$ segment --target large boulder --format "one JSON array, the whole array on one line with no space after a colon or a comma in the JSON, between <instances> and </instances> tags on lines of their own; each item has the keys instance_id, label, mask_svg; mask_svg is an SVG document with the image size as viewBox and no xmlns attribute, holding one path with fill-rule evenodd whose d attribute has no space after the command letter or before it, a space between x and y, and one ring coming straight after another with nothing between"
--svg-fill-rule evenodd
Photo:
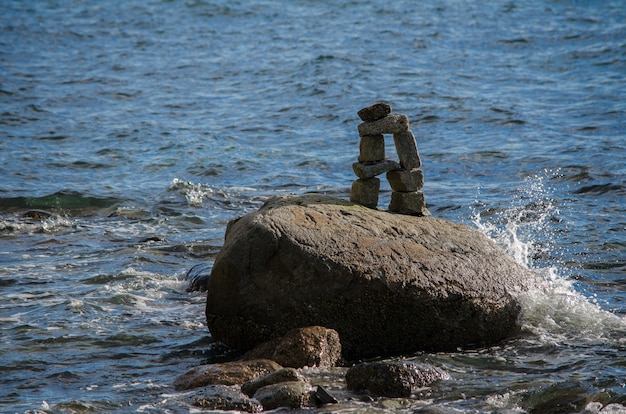
<instances>
[{"instance_id":1,"label":"large boulder","mask_svg":"<svg viewBox=\"0 0 626 414\"><path fill-rule=\"evenodd\" d=\"M349 359L371 356L395 355L417 351L443 351L494 344L518 333L517 319L519 307L515 294L537 280L537 275L516 262L485 235L469 227L435 218L393 214L352 204L340 199L314 194L271 198L257 211L230 222L227 227L224 245L215 260L209 280L206 312L208 327L214 338L236 348L249 349L265 341L282 335L294 328L317 325L334 329L340 334L344 356Z\"/></svg>"}]
</instances>

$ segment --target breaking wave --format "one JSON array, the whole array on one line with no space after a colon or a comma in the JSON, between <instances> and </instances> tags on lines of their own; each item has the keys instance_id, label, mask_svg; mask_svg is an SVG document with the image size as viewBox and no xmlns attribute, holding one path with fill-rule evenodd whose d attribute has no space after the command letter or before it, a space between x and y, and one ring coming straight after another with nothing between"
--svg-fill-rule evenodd
<instances>
[{"instance_id":1,"label":"breaking wave","mask_svg":"<svg viewBox=\"0 0 626 414\"><path fill-rule=\"evenodd\" d=\"M521 312L520 323L524 331L532 333L545 342L562 342L572 338L588 340L615 339L620 347L626 345L626 340L621 337L626 330L626 320L602 308L601 303L593 296L589 297L578 291L575 284L562 262L563 248L555 244L553 234L556 224L561 223L560 212L550 195L551 191L546 184L546 175L552 172L546 171L544 175L537 175L526 178L524 185L519 191L509 207L498 210L474 211L473 224L482 232L492 239L518 262L542 276L543 283L540 287L520 294Z\"/></svg>"}]
</instances>

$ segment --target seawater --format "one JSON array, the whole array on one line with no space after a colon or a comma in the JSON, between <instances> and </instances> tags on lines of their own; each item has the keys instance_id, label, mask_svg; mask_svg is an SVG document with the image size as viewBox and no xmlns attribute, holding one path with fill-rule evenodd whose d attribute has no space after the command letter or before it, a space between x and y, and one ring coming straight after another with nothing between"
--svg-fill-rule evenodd
<instances>
[{"instance_id":1,"label":"seawater","mask_svg":"<svg viewBox=\"0 0 626 414\"><path fill-rule=\"evenodd\" d=\"M412 356L447 369L453 378L416 398L370 403L347 402L335 411L412 412L427 406L469 412L596 412L607 406L618 411L626 405L626 166L626 8L623 1L444 1L423 2L370 0L325 2L305 1L20 1L3 0L0 9L0 411L9 413L158 412L182 413L193 409L170 387L174 378L196 364L223 359L229 351L212 341L204 322L204 294L186 292L185 272L197 263L212 263L222 244L227 221L257 209L270 195L320 192L348 199L353 176L351 165L358 156L357 110L380 100L409 116L424 164L426 198L432 215L479 228L519 261L543 275L545 286L522 297L524 336L491 348ZM331 389L342 381L329 372L310 370ZM386 208L391 192L384 179L379 208Z\"/></svg>"}]
</instances>

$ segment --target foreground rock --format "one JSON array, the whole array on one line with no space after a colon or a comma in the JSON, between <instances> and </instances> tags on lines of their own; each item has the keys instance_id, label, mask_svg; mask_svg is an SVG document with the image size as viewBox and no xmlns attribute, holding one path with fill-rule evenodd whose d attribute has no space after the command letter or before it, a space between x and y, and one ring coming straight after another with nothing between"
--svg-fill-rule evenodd
<instances>
[{"instance_id":1,"label":"foreground rock","mask_svg":"<svg viewBox=\"0 0 626 414\"><path fill-rule=\"evenodd\" d=\"M319 326L313 326L302 328L296 328L289 331L281 338L271 340L260 345L245 354L242 359L246 360L253 359L270 359L285 367L297 368L308 367L332 367L337 365L341 358L341 342L337 331Z\"/></svg>"},{"instance_id":2,"label":"foreground rock","mask_svg":"<svg viewBox=\"0 0 626 414\"><path fill-rule=\"evenodd\" d=\"M407 398L418 389L430 386L433 382L449 379L449 375L444 371L431 365L408 361L380 361L371 363L363 363L350 368L346 375L347 387L352 390L361 392L365 391L375 396L382 396L395 398L400 397Z\"/></svg>"},{"instance_id":3,"label":"foreground rock","mask_svg":"<svg viewBox=\"0 0 626 414\"><path fill-rule=\"evenodd\" d=\"M242 392L251 397L261 388L283 382L304 381L304 378L293 368L283 368L256 379L247 382L242 385L241 390Z\"/></svg>"},{"instance_id":4,"label":"foreground rock","mask_svg":"<svg viewBox=\"0 0 626 414\"><path fill-rule=\"evenodd\" d=\"M174 388L179 391L196 388L208 385L240 385L283 368L274 361L259 359L257 360L228 362L198 366L192 369L177 378L174 382Z\"/></svg>"},{"instance_id":5,"label":"foreground rock","mask_svg":"<svg viewBox=\"0 0 626 414\"><path fill-rule=\"evenodd\" d=\"M536 275L516 262L483 234L469 227L430 217L418 217L392 214L351 204L343 200L319 195L294 196L269 199L260 210L228 223L224 245L214 263L208 285L206 313L208 326L213 337L235 348L248 349L299 327L319 325L334 329L339 333L345 358L394 355L419 351L444 351L458 348L490 345L517 334L520 329L516 323L519 307L514 294L535 282Z\"/></svg>"},{"instance_id":6,"label":"foreground rock","mask_svg":"<svg viewBox=\"0 0 626 414\"><path fill-rule=\"evenodd\" d=\"M304 381L292 381L288 382L282 382L265 386L259 389L254 395L254 399L260 402L264 410L272 410L280 407L297 408L310 407L315 406L315 397L308 382Z\"/></svg>"},{"instance_id":7,"label":"foreground rock","mask_svg":"<svg viewBox=\"0 0 626 414\"><path fill-rule=\"evenodd\" d=\"M218 385L212 385L195 392L191 397L193 405L210 410L246 412L254 413L261 412L263 408L260 403L250 398L241 392L238 387L234 386Z\"/></svg>"}]
</instances>

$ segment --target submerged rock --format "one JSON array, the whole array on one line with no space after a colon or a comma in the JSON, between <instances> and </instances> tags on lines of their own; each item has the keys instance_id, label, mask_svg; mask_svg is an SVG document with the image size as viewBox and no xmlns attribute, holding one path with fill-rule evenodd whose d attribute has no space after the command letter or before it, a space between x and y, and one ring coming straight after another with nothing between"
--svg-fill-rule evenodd
<instances>
[{"instance_id":1,"label":"submerged rock","mask_svg":"<svg viewBox=\"0 0 626 414\"><path fill-rule=\"evenodd\" d=\"M54 216L54 213L42 210L29 210L25 212L20 216L24 219L40 220L44 220Z\"/></svg>"},{"instance_id":2,"label":"submerged rock","mask_svg":"<svg viewBox=\"0 0 626 414\"><path fill-rule=\"evenodd\" d=\"M395 398L400 397L409 397L415 391L420 388L426 387L436 381L445 379L449 379L449 375L444 371L431 365L408 361L379 361L381 362L363 363L355 366L349 369L346 375L347 388L356 391L366 391L376 396L382 396Z\"/></svg>"},{"instance_id":3,"label":"submerged rock","mask_svg":"<svg viewBox=\"0 0 626 414\"><path fill-rule=\"evenodd\" d=\"M200 263L190 268L185 277L189 283L186 291L189 292L199 291L202 292L206 291L208 286L208 281L210 276L212 265L211 263Z\"/></svg>"},{"instance_id":4,"label":"submerged rock","mask_svg":"<svg viewBox=\"0 0 626 414\"><path fill-rule=\"evenodd\" d=\"M267 201L261 209L229 223L224 244L214 263L208 285L206 313L208 326L214 338L233 347L246 350L298 327L318 325L336 330L340 335L344 356L348 359L370 356L386 356L420 351L442 351L493 344L517 334L519 307L515 294L537 281L536 274L517 263L486 236L470 227L434 218L401 215L370 209L335 198L315 194L302 196L275 197Z\"/></svg>"}]
</instances>

